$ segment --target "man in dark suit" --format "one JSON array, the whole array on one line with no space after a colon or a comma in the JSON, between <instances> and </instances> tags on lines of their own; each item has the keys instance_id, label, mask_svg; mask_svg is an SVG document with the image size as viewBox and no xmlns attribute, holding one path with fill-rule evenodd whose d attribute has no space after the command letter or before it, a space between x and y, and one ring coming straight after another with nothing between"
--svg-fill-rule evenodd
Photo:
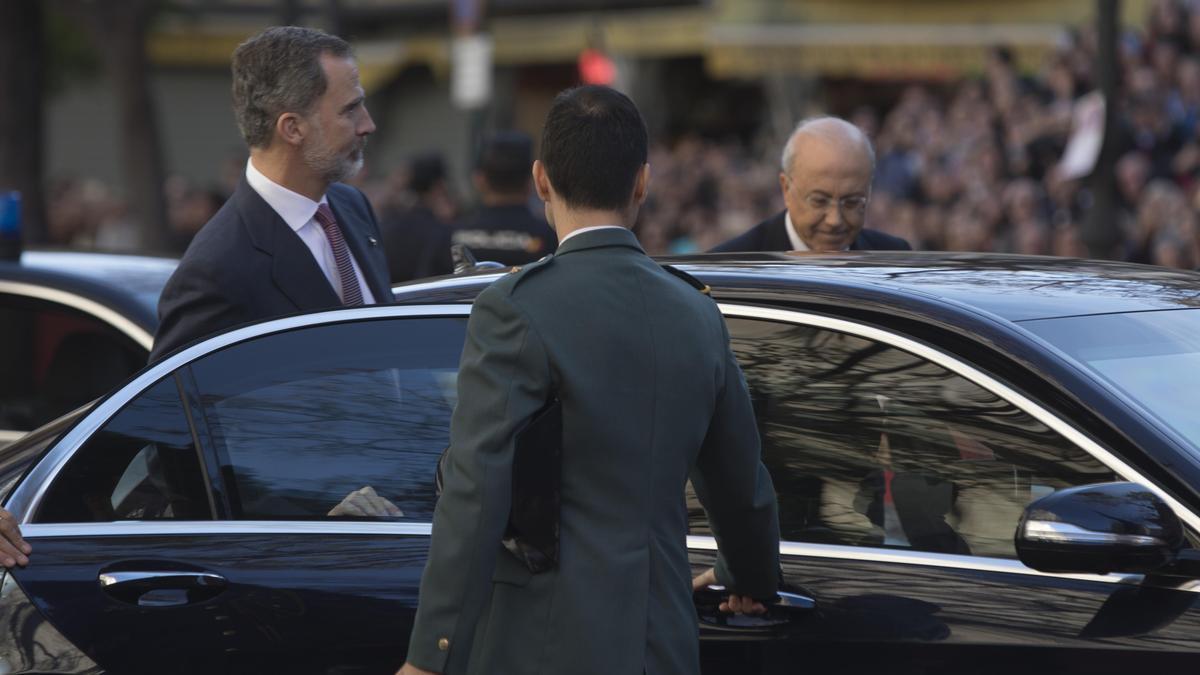
<instances>
[{"instance_id":1,"label":"man in dark suit","mask_svg":"<svg viewBox=\"0 0 1200 675\"><path fill-rule=\"evenodd\" d=\"M786 143L781 162L780 185L786 209L735 238L713 248L711 252L764 251L804 251L833 252L849 250L910 250L911 246L903 239L864 227L875 161L874 151L868 138L853 124L834 117L822 117L801 122Z\"/></svg>"},{"instance_id":2,"label":"man in dark suit","mask_svg":"<svg viewBox=\"0 0 1200 675\"><path fill-rule=\"evenodd\" d=\"M411 161L409 187L416 201L405 208L388 211L381 218L381 227L391 281L397 283L433 276L453 274L453 264L451 254L451 239L454 204L451 198L443 160L439 154L423 154Z\"/></svg>"},{"instance_id":3,"label":"man in dark suit","mask_svg":"<svg viewBox=\"0 0 1200 675\"><path fill-rule=\"evenodd\" d=\"M646 256L630 230L648 186L647 135L640 115L628 97L606 87L588 86L559 94L548 115L533 180L560 242L556 255L506 275L481 293L474 304L458 378L458 396L416 618L402 675L433 673L584 675L693 675L699 672L698 631L686 543L685 485L689 475L709 515L720 552L715 570L700 577L718 580L731 590L729 610L760 613L759 599L774 596L778 581L778 522L774 489L763 463L751 403L720 312L698 282L664 269ZM557 566L535 574L501 543L512 502L513 455L520 429L552 400L561 408L561 475L559 491Z\"/></svg>"},{"instance_id":4,"label":"man in dark suit","mask_svg":"<svg viewBox=\"0 0 1200 675\"><path fill-rule=\"evenodd\" d=\"M361 168L366 137L376 129L366 108L354 58L346 41L322 32L298 27L273 27L247 40L233 52L233 102L238 125L250 149L250 158L235 193L195 237L163 291L159 303L160 322L150 359L155 360L189 342L226 328L271 317L341 306L392 301L379 230L370 204L357 189L338 183L354 175Z\"/></svg>"},{"instance_id":5,"label":"man in dark suit","mask_svg":"<svg viewBox=\"0 0 1200 675\"><path fill-rule=\"evenodd\" d=\"M532 163L532 140L525 133L511 131L497 133L484 140L473 179L481 203L480 207L454 229L453 243L466 245L478 260L489 260L512 266L521 265L537 260L553 252L557 244L557 238L546 222L532 213L529 207L532 183L529 167Z\"/></svg>"}]
</instances>

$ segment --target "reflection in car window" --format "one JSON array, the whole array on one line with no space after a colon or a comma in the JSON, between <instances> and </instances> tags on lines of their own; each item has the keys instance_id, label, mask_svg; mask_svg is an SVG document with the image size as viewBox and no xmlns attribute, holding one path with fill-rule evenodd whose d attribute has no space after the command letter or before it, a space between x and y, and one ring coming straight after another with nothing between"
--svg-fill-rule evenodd
<instances>
[{"instance_id":1,"label":"reflection in car window","mask_svg":"<svg viewBox=\"0 0 1200 675\"><path fill-rule=\"evenodd\" d=\"M1022 510L1033 499L1068 486L1113 480L1111 470L1008 402L929 361L881 343L825 329L767 321L729 319L733 347L743 367L757 413L765 460L779 496L782 538L792 541L897 548L1014 558L1013 535ZM707 528L702 511L695 509L691 516L693 533Z\"/></svg>"},{"instance_id":2,"label":"reflection in car window","mask_svg":"<svg viewBox=\"0 0 1200 675\"><path fill-rule=\"evenodd\" d=\"M174 377L167 377L145 391L127 405L76 451L52 485L34 518L38 523L174 519L194 520L211 519L212 514L199 459Z\"/></svg>"},{"instance_id":3,"label":"reflection in car window","mask_svg":"<svg viewBox=\"0 0 1200 675\"><path fill-rule=\"evenodd\" d=\"M264 337L223 350L198 361L193 368L207 422L225 470L236 517L247 519L377 518L430 521L434 504L434 475L437 459L448 443L450 415L455 404L457 367L465 334L466 318L401 318L317 326Z\"/></svg>"}]
</instances>

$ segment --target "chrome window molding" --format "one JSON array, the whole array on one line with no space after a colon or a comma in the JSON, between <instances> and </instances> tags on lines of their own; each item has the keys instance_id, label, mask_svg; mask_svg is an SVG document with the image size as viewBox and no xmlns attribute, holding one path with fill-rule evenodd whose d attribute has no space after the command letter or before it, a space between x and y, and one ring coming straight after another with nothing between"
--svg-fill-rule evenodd
<instances>
[{"instance_id":1,"label":"chrome window molding","mask_svg":"<svg viewBox=\"0 0 1200 675\"><path fill-rule=\"evenodd\" d=\"M177 369L210 353L255 338L309 326L328 325L373 319L409 317L458 317L470 315L470 305L452 305L412 306L374 305L350 309L340 309L281 318L236 329L199 342L156 363L141 372L135 379L100 403L67 433L39 462L11 495L6 506L24 528L37 509L49 486L75 451L114 415L145 389Z\"/></svg>"},{"instance_id":2,"label":"chrome window molding","mask_svg":"<svg viewBox=\"0 0 1200 675\"><path fill-rule=\"evenodd\" d=\"M449 278L426 282L395 285L391 288L394 294L399 293L407 294L415 291L436 290L481 284L486 286L509 273L506 268L504 272L493 274L483 274L466 277Z\"/></svg>"},{"instance_id":3,"label":"chrome window molding","mask_svg":"<svg viewBox=\"0 0 1200 675\"><path fill-rule=\"evenodd\" d=\"M4 445L18 440L28 434L28 431L8 430L0 429L0 445Z\"/></svg>"},{"instance_id":4,"label":"chrome window molding","mask_svg":"<svg viewBox=\"0 0 1200 675\"><path fill-rule=\"evenodd\" d=\"M1107 575L1047 573L1038 571L1026 566L1018 560L904 550L794 542L781 542L780 551L782 556L830 559L934 567L994 573L1069 579L1115 584L1140 584L1144 579L1144 575L1132 574L1113 574ZM688 549L714 552L718 549L714 538L705 536L687 536ZM1200 593L1200 585L1189 584L1178 588Z\"/></svg>"},{"instance_id":5,"label":"chrome window molding","mask_svg":"<svg viewBox=\"0 0 1200 675\"><path fill-rule=\"evenodd\" d=\"M1200 533L1200 518L1180 502L1128 464L1068 423L1022 394L989 375L933 347L873 326L813 313L743 305L720 303L719 307L726 317L760 319L825 328L881 342L923 358L959 375L1016 406L1092 456L1125 480L1144 486L1166 501L1180 518L1195 532Z\"/></svg>"},{"instance_id":6,"label":"chrome window molding","mask_svg":"<svg viewBox=\"0 0 1200 675\"><path fill-rule=\"evenodd\" d=\"M66 306L96 317L120 331L149 352L153 342L153 334L147 331L119 313L106 306L88 298L70 292L27 283L8 281L0 281L0 293L7 293L49 301Z\"/></svg>"},{"instance_id":7,"label":"chrome window molding","mask_svg":"<svg viewBox=\"0 0 1200 675\"><path fill-rule=\"evenodd\" d=\"M433 524L418 522L347 521L331 519L320 521L256 521L252 520L226 521L122 521L90 523L32 524L22 525L22 534L28 538L65 538L111 536L143 536L248 535L377 535L430 536Z\"/></svg>"}]
</instances>

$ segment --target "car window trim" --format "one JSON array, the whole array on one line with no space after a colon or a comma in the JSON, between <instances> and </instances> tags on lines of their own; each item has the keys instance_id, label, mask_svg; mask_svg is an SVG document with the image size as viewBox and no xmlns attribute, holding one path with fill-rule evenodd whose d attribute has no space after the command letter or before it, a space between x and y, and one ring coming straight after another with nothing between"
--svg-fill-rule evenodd
<instances>
[{"instance_id":1,"label":"car window trim","mask_svg":"<svg viewBox=\"0 0 1200 675\"><path fill-rule=\"evenodd\" d=\"M780 542L780 555L792 558L817 558L933 567L990 573L1019 575L1129 585L1146 585L1146 576L1139 574L1075 574L1042 572L1026 566L1018 560L992 557L940 553L873 547L856 547L841 545L798 542ZM714 537L689 535L687 541L688 550L717 552L718 548ZM1173 589L1200 593L1200 580L1169 586Z\"/></svg>"},{"instance_id":2,"label":"car window trim","mask_svg":"<svg viewBox=\"0 0 1200 675\"><path fill-rule=\"evenodd\" d=\"M213 352L248 340L282 332L318 325L327 325L375 319L404 318L462 317L469 316L471 305L439 304L435 305L374 305L352 308L345 308L280 318L235 329L204 340L171 355L144 370L125 386L100 402L43 456L11 494L5 506L24 528L36 512L50 486L66 463L86 440L145 389L182 367Z\"/></svg>"},{"instance_id":3,"label":"car window trim","mask_svg":"<svg viewBox=\"0 0 1200 675\"><path fill-rule=\"evenodd\" d=\"M0 281L0 293L4 293L43 300L68 307L92 316L111 326L132 340L149 353L152 346L154 336L134 322L112 309L98 302L72 292L20 282Z\"/></svg>"},{"instance_id":4,"label":"car window trim","mask_svg":"<svg viewBox=\"0 0 1200 675\"><path fill-rule=\"evenodd\" d=\"M947 353L929 345L875 326L817 313L732 303L717 303L725 318L759 319L828 329L876 341L907 352L941 366L1007 401L1060 435L1124 479L1144 486L1168 503L1193 532L1200 533L1200 517L1144 475L1069 423L1026 396L995 378Z\"/></svg>"},{"instance_id":5,"label":"car window trim","mask_svg":"<svg viewBox=\"0 0 1200 675\"><path fill-rule=\"evenodd\" d=\"M183 521L119 521L96 523L31 524L22 527L23 535L32 540L42 539L98 537L231 535L334 536L431 536L432 524L428 522L345 521L327 519L320 521L303 520ZM781 542L780 554L793 558L820 558L932 567L1000 574L1009 574L1137 586L1145 584L1145 576L1137 574L1070 574L1041 572L1025 566L1018 560L894 549L791 542ZM717 544L713 537L688 535L687 543L688 550L717 552ZM1176 590L1200 593L1200 580L1170 587Z\"/></svg>"}]
</instances>

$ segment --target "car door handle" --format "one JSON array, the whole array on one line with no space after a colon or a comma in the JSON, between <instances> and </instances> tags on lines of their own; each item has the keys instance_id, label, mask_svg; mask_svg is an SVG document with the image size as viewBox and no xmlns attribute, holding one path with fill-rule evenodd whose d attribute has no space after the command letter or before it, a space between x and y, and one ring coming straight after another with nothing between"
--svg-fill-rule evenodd
<instances>
[{"instance_id":1,"label":"car door handle","mask_svg":"<svg viewBox=\"0 0 1200 675\"><path fill-rule=\"evenodd\" d=\"M134 571L103 571L98 578L102 591L120 601L146 607L176 606L201 602L216 596L226 588L227 580L222 576L211 572L168 570L138 570Z\"/></svg>"},{"instance_id":2,"label":"car door handle","mask_svg":"<svg viewBox=\"0 0 1200 675\"><path fill-rule=\"evenodd\" d=\"M695 602L701 627L712 631L723 632L776 634L783 632L811 616L816 611L816 600L806 595L783 591L778 592L775 600L766 603L767 611L761 615L735 614L720 611L719 605L728 598L728 592L723 586L711 585L696 592Z\"/></svg>"}]
</instances>

